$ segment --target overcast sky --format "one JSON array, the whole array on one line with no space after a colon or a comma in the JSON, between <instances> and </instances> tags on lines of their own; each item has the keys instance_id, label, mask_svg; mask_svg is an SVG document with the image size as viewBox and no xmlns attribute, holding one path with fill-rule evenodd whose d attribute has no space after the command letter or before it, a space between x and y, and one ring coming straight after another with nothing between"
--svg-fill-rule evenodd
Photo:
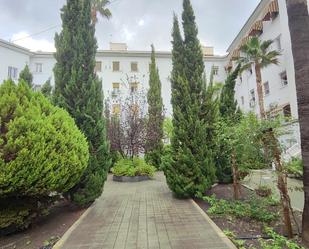
<instances>
[{"instance_id":1,"label":"overcast sky","mask_svg":"<svg viewBox=\"0 0 309 249\"><path fill-rule=\"evenodd\" d=\"M110 9L113 15L110 20L100 19L96 27L99 49L109 49L109 42L126 42L130 50L150 50L150 43L154 43L156 50L170 50L171 31L173 11L181 17L182 4L182 0L111 0ZM60 8L67 1L63 0L0 0L0 38L13 41L32 50L50 51L54 51L54 34L61 30ZM191 0L194 8L199 31L199 38L202 44L208 46L215 46L215 54L224 54L229 45L240 30L257 5L260 0ZM33 34L37 34L27 38L26 37Z\"/></svg>"}]
</instances>

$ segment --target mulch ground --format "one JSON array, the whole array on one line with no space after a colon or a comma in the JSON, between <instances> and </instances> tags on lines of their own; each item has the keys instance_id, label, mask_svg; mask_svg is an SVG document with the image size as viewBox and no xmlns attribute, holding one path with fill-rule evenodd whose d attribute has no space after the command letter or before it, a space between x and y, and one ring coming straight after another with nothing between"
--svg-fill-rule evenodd
<instances>
[{"instance_id":1,"label":"mulch ground","mask_svg":"<svg viewBox=\"0 0 309 249\"><path fill-rule=\"evenodd\" d=\"M229 216L219 216L208 214L212 220L216 223L219 228L223 230L227 230L231 231L235 234L237 238L244 240L246 248L249 248L253 246L257 249L261 249L260 245L257 238L260 237L267 237L263 230L264 230L265 223L254 220L246 217L244 218L237 218ZM233 200L233 186L230 184L218 184L204 194L209 196L215 194L217 199ZM277 220L266 225L271 227L277 232L284 235L282 219L280 218ZM255 195L254 191L248 189L242 186L241 189L241 196L242 200L246 200L250 198L250 196ZM206 213L210 206L207 202L199 199L194 200ZM279 205L274 207L269 207L269 212L277 212L282 213ZM298 224L301 224L301 212L295 212L295 216ZM297 230L294 223L295 233Z\"/></svg>"},{"instance_id":2,"label":"mulch ground","mask_svg":"<svg viewBox=\"0 0 309 249\"><path fill-rule=\"evenodd\" d=\"M6 236L0 236L0 249L36 249L43 248L44 242L51 239L57 240L57 238L59 239L82 214L86 209L77 209L66 202L61 202L51 208L49 215L39 220L26 230L18 233Z\"/></svg>"}]
</instances>

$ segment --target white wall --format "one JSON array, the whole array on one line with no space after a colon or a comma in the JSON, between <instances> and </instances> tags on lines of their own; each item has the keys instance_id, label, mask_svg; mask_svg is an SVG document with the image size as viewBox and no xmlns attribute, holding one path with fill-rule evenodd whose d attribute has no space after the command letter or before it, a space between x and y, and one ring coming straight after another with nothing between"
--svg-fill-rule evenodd
<instances>
[{"instance_id":1,"label":"white wall","mask_svg":"<svg viewBox=\"0 0 309 249\"><path fill-rule=\"evenodd\" d=\"M18 75L19 75L20 71L24 68L26 64L29 64L30 59L29 54L18 49L14 49L4 46L0 44L0 85L3 81L8 79L8 67L14 67L18 69ZM19 76L17 76L17 80L18 78Z\"/></svg>"},{"instance_id":2,"label":"white wall","mask_svg":"<svg viewBox=\"0 0 309 249\"><path fill-rule=\"evenodd\" d=\"M102 62L101 72L97 73L102 82L105 98L110 97L112 90L112 83L127 83L125 84L121 84L121 92L126 92L125 86L128 82L127 77L129 77L129 81L133 81L135 79L146 92L149 87L149 64L151 61L149 53L145 53L141 56L131 55L128 53L119 51L111 54L111 55L99 52L95 60ZM55 60L52 54L45 53L41 53L31 57L30 67L34 77L33 83L40 85L44 83L50 76L52 80L52 84L54 84L53 68L55 63ZM157 56L156 61L159 71L162 88L162 95L163 101L166 111L166 115L169 116L172 114L171 99L171 91L170 76L172 68L172 63L171 56L165 56ZM207 79L209 79L212 66L219 66L219 73L214 78L215 82L223 82L226 77L224 67L226 59L219 57L205 57L204 61L205 63L205 71L207 75ZM120 72L113 72L112 67L113 61L120 61ZM138 62L138 72L131 72L131 62ZM42 73L35 73L36 63L42 63Z\"/></svg>"}]
</instances>

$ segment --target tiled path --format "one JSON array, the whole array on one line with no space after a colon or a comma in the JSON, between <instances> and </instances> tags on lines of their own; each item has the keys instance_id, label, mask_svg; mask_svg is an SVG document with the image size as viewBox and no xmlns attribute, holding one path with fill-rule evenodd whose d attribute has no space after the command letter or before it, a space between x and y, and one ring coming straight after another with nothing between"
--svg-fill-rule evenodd
<instances>
[{"instance_id":1,"label":"tiled path","mask_svg":"<svg viewBox=\"0 0 309 249\"><path fill-rule=\"evenodd\" d=\"M113 182L110 175L106 183L103 195L96 201L94 205L63 238L55 247L63 249L134 249L136 248L143 249L225 249L234 248L226 238L222 234L193 203L191 200L179 200L174 198L167 186L163 175L159 172L154 180L135 183L121 183Z\"/></svg>"}]
</instances>

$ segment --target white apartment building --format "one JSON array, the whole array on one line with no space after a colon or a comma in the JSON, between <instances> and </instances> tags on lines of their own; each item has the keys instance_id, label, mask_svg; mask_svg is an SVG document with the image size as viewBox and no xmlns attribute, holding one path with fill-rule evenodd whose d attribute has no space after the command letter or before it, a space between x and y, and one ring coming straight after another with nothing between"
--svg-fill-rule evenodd
<instances>
[{"instance_id":1,"label":"white apartment building","mask_svg":"<svg viewBox=\"0 0 309 249\"><path fill-rule=\"evenodd\" d=\"M298 115L297 108L294 68L287 14L286 0L262 0L259 4L231 44L227 50L227 56L215 56L212 48L204 47L205 72L208 79L212 69L214 69L214 81L219 82L224 82L227 72L235 66L234 60L240 55L239 47L252 36L257 36L262 40L274 39L273 48L281 52L278 66L272 65L262 70L262 77L264 86L265 102L265 109L272 115L283 113L297 119ZM121 93L127 81L136 83L134 87L148 88L150 56L150 51L128 51L126 44L118 43L111 43L109 50L98 50L96 58L96 70L103 83L104 96ZM32 52L24 48L0 39L0 83L7 78L18 79L18 75L25 65L29 65L34 77L34 84L40 85L50 78L54 83L53 69L55 61L52 53L42 52ZM254 70L250 70L239 77L235 88L236 98L241 109L247 112L252 111L259 113L257 101L257 94ZM162 85L162 94L167 116L172 114L172 108L170 103L171 89L169 77L172 69L171 52L156 51L156 59ZM299 151L299 129L297 123L293 128L295 141L290 142L290 146L296 143L296 150Z\"/></svg>"}]
</instances>

